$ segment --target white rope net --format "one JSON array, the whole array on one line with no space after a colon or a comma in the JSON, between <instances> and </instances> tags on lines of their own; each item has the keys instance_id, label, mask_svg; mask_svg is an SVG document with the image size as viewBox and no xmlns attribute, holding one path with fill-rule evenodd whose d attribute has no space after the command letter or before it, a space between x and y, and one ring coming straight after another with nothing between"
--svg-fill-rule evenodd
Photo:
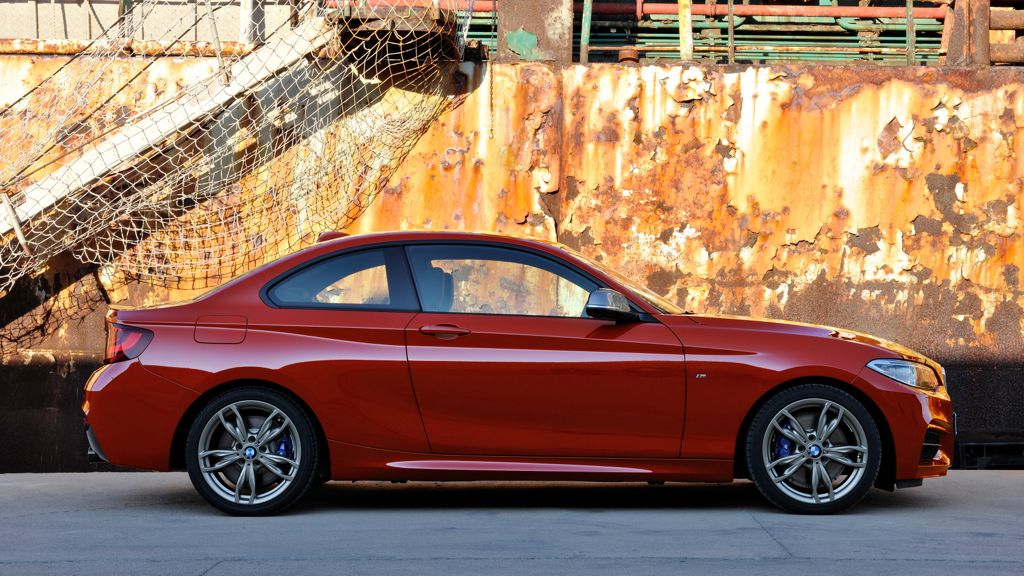
<instances>
[{"instance_id":1,"label":"white rope net","mask_svg":"<svg viewBox=\"0 0 1024 576\"><path fill-rule=\"evenodd\" d=\"M183 288L200 288L218 283L313 240L321 232L346 226L368 206L429 124L456 98L454 78L463 48L473 2L465 0L297 0L288 19L250 46L224 42L228 31L218 29L218 12L235 6L203 0L176 19L159 10L182 0L139 0L83 52L56 67L41 83L18 100L0 108L0 266L0 298L21 278L32 274L58 254L69 253L81 263L113 264L128 277ZM146 73L162 59L189 50L205 52L204 76L183 86L153 86ZM166 90L156 105L135 113L133 104L148 90ZM209 44L182 43L199 35L215 38Z\"/></svg>"}]
</instances>

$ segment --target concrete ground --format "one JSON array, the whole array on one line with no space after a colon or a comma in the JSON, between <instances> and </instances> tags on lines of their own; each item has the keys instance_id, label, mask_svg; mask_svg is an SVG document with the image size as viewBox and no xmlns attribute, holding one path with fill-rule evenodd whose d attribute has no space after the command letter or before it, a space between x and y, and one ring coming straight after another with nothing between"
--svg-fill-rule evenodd
<instances>
[{"instance_id":1,"label":"concrete ground","mask_svg":"<svg viewBox=\"0 0 1024 576\"><path fill-rule=\"evenodd\" d=\"M280 517L235 518L222 515L199 499L185 474L117 473L30 475L0 475L0 574L281 574L603 574L849 574L853 575L1024 574L1024 471L961 471L894 494L875 491L851 513L830 517L789 516L765 505L749 482L718 485L479 483L439 484L331 483Z\"/></svg>"}]
</instances>

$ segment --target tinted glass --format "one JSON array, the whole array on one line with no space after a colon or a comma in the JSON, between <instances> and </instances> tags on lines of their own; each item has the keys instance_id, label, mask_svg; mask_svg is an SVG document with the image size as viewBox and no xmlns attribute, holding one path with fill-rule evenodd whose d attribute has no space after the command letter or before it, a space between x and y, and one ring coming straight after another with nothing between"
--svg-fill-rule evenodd
<instances>
[{"instance_id":1,"label":"tinted glass","mask_svg":"<svg viewBox=\"0 0 1024 576\"><path fill-rule=\"evenodd\" d=\"M382 248L350 253L327 259L306 267L280 281L268 291L268 296L276 305L288 307L329 307L380 309L415 309L416 305L412 298L405 280L404 265L401 261L393 262L402 255L396 250L390 253Z\"/></svg>"},{"instance_id":2,"label":"tinted glass","mask_svg":"<svg viewBox=\"0 0 1024 576\"><path fill-rule=\"evenodd\" d=\"M588 296L598 285L572 269L541 256L527 252L497 247L465 245L415 245L408 248L420 301L424 311L462 313L570 317L584 317Z\"/></svg>"}]
</instances>

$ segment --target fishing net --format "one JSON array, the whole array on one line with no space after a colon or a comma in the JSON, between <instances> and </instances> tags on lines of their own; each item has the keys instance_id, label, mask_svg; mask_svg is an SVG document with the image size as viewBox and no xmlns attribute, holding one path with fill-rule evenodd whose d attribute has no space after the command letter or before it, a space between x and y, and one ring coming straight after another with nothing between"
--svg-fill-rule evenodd
<instances>
[{"instance_id":1,"label":"fishing net","mask_svg":"<svg viewBox=\"0 0 1024 576\"><path fill-rule=\"evenodd\" d=\"M368 206L429 124L457 97L457 63L461 60L472 4L469 0L297 0L278 23L264 18L251 43L226 42L224 11L239 6L201 0L185 11L180 0L140 0L79 53L57 63L37 86L0 110L0 296L61 253L87 264L113 264L126 276L173 287L200 288L219 283L283 253L314 241L319 232L345 227ZM192 58L186 79L178 81L154 82L169 57ZM141 111L136 103L149 100L156 103Z\"/></svg>"}]
</instances>

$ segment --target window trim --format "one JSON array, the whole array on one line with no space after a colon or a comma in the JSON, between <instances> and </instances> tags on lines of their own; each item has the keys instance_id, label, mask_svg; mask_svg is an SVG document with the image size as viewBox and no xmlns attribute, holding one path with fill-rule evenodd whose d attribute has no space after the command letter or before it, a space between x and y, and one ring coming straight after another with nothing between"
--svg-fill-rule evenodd
<instances>
[{"instance_id":1,"label":"window trim","mask_svg":"<svg viewBox=\"0 0 1024 576\"><path fill-rule=\"evenodd\" d=\"M406 258L405 252L400 243L388 243L384 244L362 245L331 252L315 257L289 269L266 282L259 291L259 297L267 307L278 309L382 312L401 312L405 313L421 311L418 294L413 283L411 269ZM338 304L310 302L301 304L276 302L269 294L276 286L307 269L329 260L377 249L383 253L388 281L389 298L394 301L393 294L400 293L394 289L400 287L403 303L414 304L412 307L390 304ZM391 281L393 275L396 280L393 287Z\"/></svg>"}]
</instances>

